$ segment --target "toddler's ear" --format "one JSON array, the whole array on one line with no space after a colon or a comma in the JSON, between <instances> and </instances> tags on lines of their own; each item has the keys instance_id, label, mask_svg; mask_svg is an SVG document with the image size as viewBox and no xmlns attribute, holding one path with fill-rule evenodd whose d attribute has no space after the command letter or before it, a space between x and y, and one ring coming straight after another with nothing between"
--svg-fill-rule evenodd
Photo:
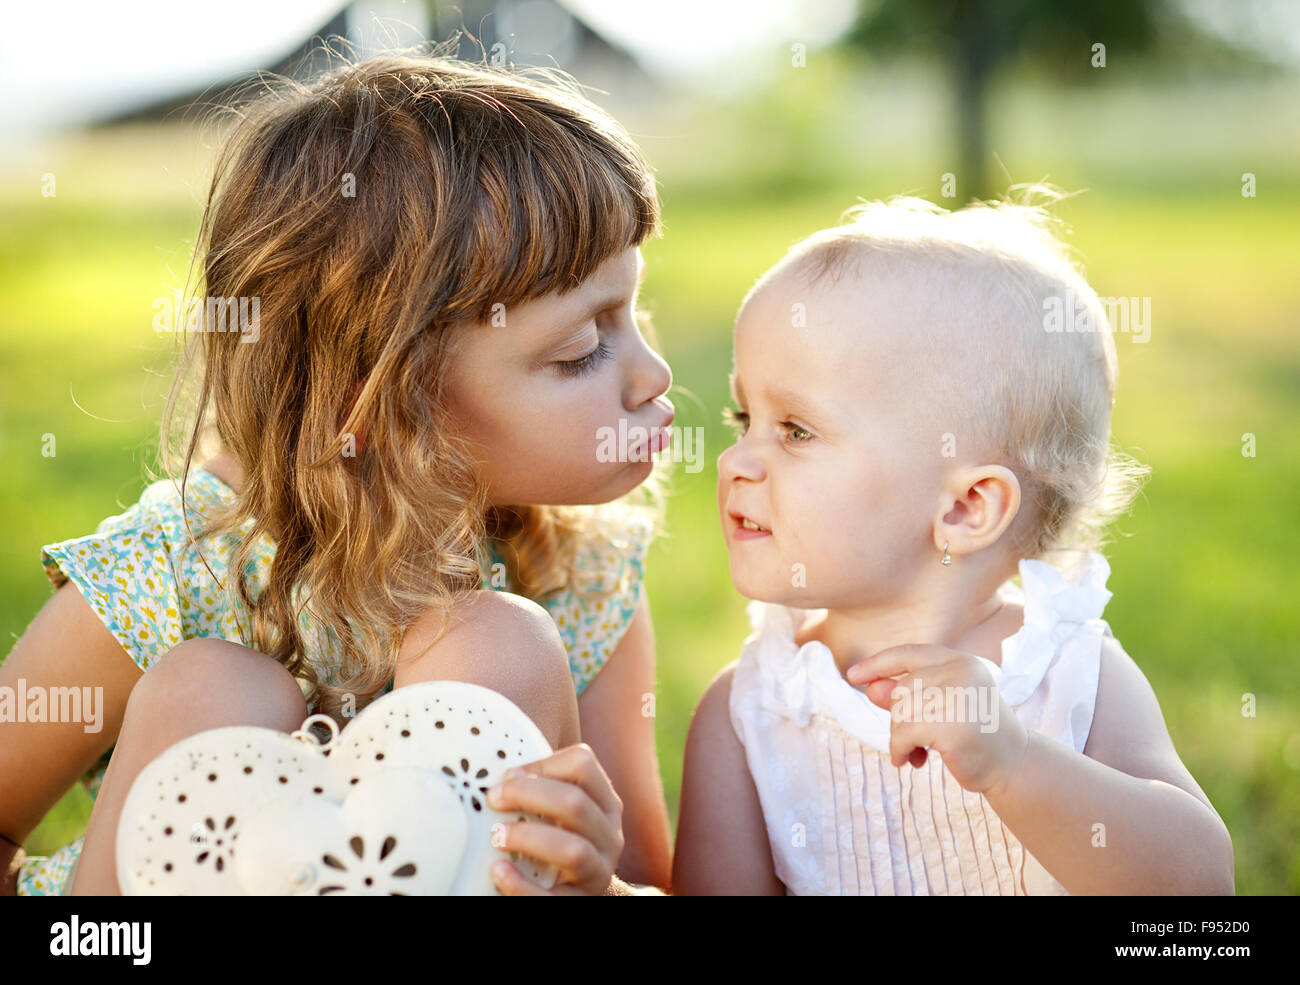
<instances>
[{"instance_id":1,"label":"toddler's ear","mask_svg":"<svg viewBox=\"0 0 1300 985\"><path fill-rule=\"evenodd\" d=\"M948 552L953 555L972 553L994 544L1010 525L1019 511L1021 496L1020 484L1014 472L999 464L958 470L951 475L944 492L935 526L936 549L942 551L946 542Z\"/></svg>"}]
</instances>

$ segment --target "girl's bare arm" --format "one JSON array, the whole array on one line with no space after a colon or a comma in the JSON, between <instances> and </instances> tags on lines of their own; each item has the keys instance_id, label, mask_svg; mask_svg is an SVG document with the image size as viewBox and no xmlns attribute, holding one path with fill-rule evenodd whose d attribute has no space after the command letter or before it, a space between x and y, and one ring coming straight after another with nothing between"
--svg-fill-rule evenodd
<instances>
[{"instance_id":1,"label":"girl's bare arm","mask_svg":"<svg viewBox=\"0 0 1300 985\"><path fill-rule=\"evenodd\" d=\"M1072 894L1145 895L1157 894L1230 895L1234 892L1233 845L1224 823L1177 755L1153 690L1138 667L1109 635L1104 641L1094 719L1083 755L1032 731L1021 765L1002 783L984 792L991 806L1033 856Z\"/></svg>"},{"instance_id":2,"label":"girl's bare arm","mask_svg":"<svg viewBox=\"0 0 1300 985\"><path fill-rule=\"evenodd\" d=\"M623 805L622 823L626 845L617 870L623 885L614 887L614 894L635 893L632 884L669 890L672 865L671 833L656 751L654 726L655 666L654 638L648 602L644 593L634 616L613 654L579 699L582 735L607 773Z\"/></svg>"},{"instance_id":3,"label":"girl's bare arm","mask_svg":"<svg viewBox=\"0 0 1300 985\"><path fill-rule=\"evenodd\" d=\"M28 696L44 692L47 708L60 705L69 711L75 708L70 692L57 689L77 689L81 721L0 722L0 834L20 845L55 803L116 741L129 694L142 673L71 582L64 584L43 607L0 667L0 685L18 694L21 682ZM8 868L18 849L0 839L0 873ZM0 893L12 894L14 888L11 877L0 882ZM81 700L88 696L93 704L88 706Z\"/></svg>"},{"instance_id":4,"label":"girl's bare arm","mask_svg":"<svg viewBox=\"0 0 1300 985\"><path fill-rule=\"evenodd\" d=\"M735 662L722 670L706 691L695 712L688 735L683 770L681 802L672 881L674 895L784 895L784 887L775 872L759 798L747 764L744 750L731 725L728 707Z\"/></svg>"}]
</instances>

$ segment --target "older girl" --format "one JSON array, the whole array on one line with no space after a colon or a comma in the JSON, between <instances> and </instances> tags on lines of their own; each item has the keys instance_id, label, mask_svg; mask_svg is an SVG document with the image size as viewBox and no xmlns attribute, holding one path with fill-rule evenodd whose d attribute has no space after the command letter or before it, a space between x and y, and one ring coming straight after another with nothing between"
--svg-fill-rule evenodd
<instances>
[{"instance_id":1,"label":"older girl","mask_svg":"<svg viewBox=\"0 0 1300 985\"><path fill-rule=\"evenodd\" d=\"M19 893L115 893L116 820L134 776L162 750L194 732L237 723L293 730L310 711L344 718L385 690L435 678L489 685L517 702L560 751L494 791L493 806L533 810L556 823L512 823L502 845L560 867L559 893L630 892L629 883L667 887L671 845L653 743L653 720L632 712L654 685L652 629L642 586L644 554L662 510L652 452L672 418L670 370L638 330L639 245L658 229L658 205L649 168L624 131L556 78L527 78L437 58L384 56L348 67L307 88L289 85L247 107L220 157L202 223L204 316L239 298L257 323L200 324L174 390L168 420L193 396L193 418L166 461L170 474L93 534L45 547L42 561L57 590L0 669L0 683L103 686L106 728L92 735L73 723L7 724L0 748L0 832ZM15 865L16 847L72 781L83 774L95 803L85 836L51 857ZM596 454L600 430L623 422L652 436L614 461ZM541 892L506 862L497 880L505 894Z\"/></svg>"}]
</instances>

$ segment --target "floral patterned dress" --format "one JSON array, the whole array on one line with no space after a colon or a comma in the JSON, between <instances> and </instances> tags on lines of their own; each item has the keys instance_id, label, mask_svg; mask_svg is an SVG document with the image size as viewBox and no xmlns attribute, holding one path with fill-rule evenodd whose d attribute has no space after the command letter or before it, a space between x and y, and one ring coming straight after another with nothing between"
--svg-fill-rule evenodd
<instances>
[{"instance_id":1,"label":"floral patterned dress","mask_svg":"<svg viewBox=\"0 0 1300 985\"><path fill-rule=\"evenodd\" d=\"M246 610L221 587L240 535L200 538L197 548L186 529L198 530L213 509L233 502L235 492L209 471L194 468L189 474L183 511L178 484L168 478L151 484L127 511L102 521L94 534L43 547L41 563L55 588L70 580L142 671L147 671L183 639L212 636L242 642L241 625L247 625ZM554 619L569 656L570 670L576 693L580 695L617 647L641 599L646 554L654 531L651 520L631 514L613 537L581 544L576 563L584 587L578 591L566 588L539 601ZM26 858L18 877L18 895L65 895L84 840L79 838L49 855ZM499 554L489 546L490 566L485 564L481 587L512 591ZM263 585L275 550L269 541L263 544L248 568L253 587ZM93 799L97 795L112 753L111 748L80 780ZM324 646L307 656L328 681L337 667ZM305 611L301 621L306 640L319 640Z\"/></svg>"}]
</instances>

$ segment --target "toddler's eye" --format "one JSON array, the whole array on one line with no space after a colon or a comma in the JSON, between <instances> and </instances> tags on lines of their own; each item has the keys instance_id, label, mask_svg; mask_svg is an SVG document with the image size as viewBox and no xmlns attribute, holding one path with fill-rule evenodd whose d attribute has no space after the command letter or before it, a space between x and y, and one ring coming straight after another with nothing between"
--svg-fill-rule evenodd
<instances>
[{"instance_id":1,"label":"toddler's eye","mask_svg":"<svg viewBox=\"0 0 1300 985\"><path fill-rule=\"evenodd\" d=\"M814 436L806 429L790 421L782 422L782 427L787 428L787 434L794 443L803 443L809 440ZM804 437L796 437L796 433L801 435Z\"/></svg>"},{"instance_id":2,"label":"toddler's eye","mask_svg":"<svg viewBox=\"0 0 1300 985\"><path fill-rule=\"evenodd\" d=\"M747 431L749 422L749 414L736 408L729 407L724 409L723 414L724 421L741 435Z\"/></svg>"},{"instance_id":3,"label":"toddler's eye","mask_svg":"<svg viewBox=\"0 0 1300 985\"><path fill-rule=\"evenodd\" d=\"M610 355L612 348L601 338L596 347L587 355L576 360L568 361L558 361L554 364L563 376L579 376L588 373L594 369L596 365Z\"/></svg>"}]
</instances>

